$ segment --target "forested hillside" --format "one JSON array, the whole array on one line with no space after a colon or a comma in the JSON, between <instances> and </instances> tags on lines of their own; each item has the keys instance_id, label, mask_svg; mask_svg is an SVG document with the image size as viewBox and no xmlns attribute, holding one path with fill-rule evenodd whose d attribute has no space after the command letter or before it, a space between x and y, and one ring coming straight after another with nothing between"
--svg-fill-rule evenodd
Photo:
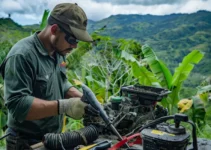
<instances>
[{"instance_id":1,"label":"forested hillside","mask_svg":"<svg viewBox=\"0 0 211 150\"><path fill-rule=\"evenodd\" d=\"M173 14L164 16L142 15L121 15L111 16L107 18L97 22L89 21L89 31L92 32L97 29L101 27L106 26L106 28L102 34L107 35L118 38L134 39L138 40L142 44L149 44L154 50L159 58L165 61L171 70L172 72L177 64L182 61L182 58L186 55L192 50L197 49L205 52L205 56L203 59L194 69L188 80L185 82L186 86L192 87L196 87L199 82L203 77L211 74L211 70L209 66L211 63L211 12L205 11L200 11L190 14Z\"/></svg>"},{"instance_id":2,"label":"forested hillside","mask_svg":"<svg viewBox=\"0 0 211 150\"><path fill-rule=\"evenodd\" d=\"M174 68L177 63L175 62L180 62L185 55L194 49L198 49L205 52L206 54L204 59L195 70L207 75L211 73L211 69L207 66L210 64L211 50L211 12L205 11L201 11L191 14L173 14L164 16L142 15L122 15L110 16L110 17L97 22L90 21L89 26L89 31L91 32L97 29L106 25L106 29L102 34L118 38L130 38L135 39L139 41L143 44L149 44L155 51L157 55L161 58L166 61L170 68Z\"/></svg>"}]
</instances>

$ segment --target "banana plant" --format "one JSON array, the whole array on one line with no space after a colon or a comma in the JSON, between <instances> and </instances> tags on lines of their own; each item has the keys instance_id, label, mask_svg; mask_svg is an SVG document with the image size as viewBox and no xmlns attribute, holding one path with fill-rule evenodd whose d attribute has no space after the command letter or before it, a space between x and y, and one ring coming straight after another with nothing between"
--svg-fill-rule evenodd
<instances>
[{"instance_id":1,"label":"banana plant","mask_svg":"<svg viewBox=\"0 0 211 150\"><path fill-rule=\"evenodd\" d=\"M175 70L174 74L172 78L172 80L170 84L170 89L172 92L169 96L168 103L171 105L170 110L173 113L177 109L176 106L179 101L180 97L179 98L179 93L183 82L187 79L190 73L194 67L194 64L198 64L200 62L204 55L203 53L197 50L194 50L191 52L186 56L185 56L183 60Z\"/></svg>"},{"instance_id":2,"label":"banana plant","mask_svg":"<svg viewBox=\"0 0 211 150\"><path fill-rule=\"evenodd\" d=\"M195 64L199 63L200 61L203 57L203 53L197 50L194 50L187 55L175 70L173 77L170 71L165 64L165 63L158 59L153 50L148 45L144 45L143 47L142 45L142 50L144 57L144 59L140 62L139 62L130 55L129 54L125 54L125 52L122 52L122 58L128 62L131 66L133 69L133 75L137 78L139 79L139 83L144 85L157 86L164 87L172 91L171 94L169 94L167 98L163 99L161 103L164 107L167 107L170 113L170 114L174 114L177 110L177 104L179 101L179 94L183 81L188 78L188 76L192 70ZM142 64L147 64L147 67L146 65Z\"/></svg>"}]
</instances>

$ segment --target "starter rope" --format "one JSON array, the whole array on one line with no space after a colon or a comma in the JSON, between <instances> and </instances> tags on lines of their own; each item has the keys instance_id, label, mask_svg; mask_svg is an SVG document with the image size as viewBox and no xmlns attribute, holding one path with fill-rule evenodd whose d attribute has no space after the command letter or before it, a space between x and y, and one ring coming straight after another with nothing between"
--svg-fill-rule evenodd
<instances>
[{"instance_id":1,"label":"starter rope","mask_svg":"<svg viewBox=\"0 0 211 150\"><path fill-rule=\"evenodd\" d=\"M61 145L62 149L63 150L65 150L62 140L61 135L59 135L59 141Z\"/></svg>"}]
</instances>

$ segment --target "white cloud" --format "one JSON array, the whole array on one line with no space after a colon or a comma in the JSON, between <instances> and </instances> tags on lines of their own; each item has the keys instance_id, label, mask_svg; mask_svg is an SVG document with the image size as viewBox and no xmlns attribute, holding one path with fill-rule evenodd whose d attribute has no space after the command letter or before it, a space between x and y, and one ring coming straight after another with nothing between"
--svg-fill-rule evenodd
<instances>
[{"instance_id":1,"label":"white cloud","mask_svg":"<svg viewBox=\"0 0 211 150\"><path fill-rule=\"evenodd\" d=\"M207 10L211 11L211 0L204 1L194 0L189 0L188 2L183 5L181 5L180 9L177 10L178 14L179 12L184 13L191 13L195 12L199 10Z\"/></svg>"},{"instance_id":2,"label":"white cloud","mask_svg":"<svg viewBox=\"0 0 211 150\"><path fill-rule=\"evenodd\" d=\"M12 19L13 19L20 24L29 24L40 23L42 15L45 9L52 10L55 5L59 3L65 2L78 3L78 5L82 7L86 13L89 19L97 21L110 16L110 15L123 14L145 14L160 15L164 15L174 13L190 13L195 12L199 10L206 10L211 11L211 0L174 0L170 2L166 0L152 1L154 0L131 0L125 1L116 0L114 5L112 2L114 1L108 0L59 0L61 1L55 0L0 0L0 17L7 17L7 14L10 13L12 14ZM121 6L117 4L121 2ZM128 3L126 6L126 1Z\"/></svg>"},{"instance_id":3,"label":"white cloud","mask_svg":"<svg viewBox=\"0 0 211 150\"><path fill-rule=\"evenodd\" d=\"M10 0L6 0L8 1L3 1L0 3L1 5L1 11L2 9L4 13L18 12L19 13L23 11L23 8L22 8L20 3L16 1Z\"/></svg>"},{"instance_id":4,"label":"white cloud","mask_svg":"<svg viewBox=\"0 0 211 150\"><path fill-rule=\"evenodd\" d=\"M105 2L110 3L114 5L129 5L127 4L142 5L146 6L153 5L168 4L182 3L185 1L183 0L92 0L100 3L103 2Z\"/></svg>"}]
</instances>

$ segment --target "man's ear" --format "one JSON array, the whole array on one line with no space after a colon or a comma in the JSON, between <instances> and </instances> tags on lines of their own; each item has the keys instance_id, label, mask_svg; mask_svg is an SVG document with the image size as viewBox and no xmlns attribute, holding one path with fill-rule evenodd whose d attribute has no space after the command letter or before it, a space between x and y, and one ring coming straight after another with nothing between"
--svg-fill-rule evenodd
<instances>
[{"instance_id":1,"label":"man's ear","mask_svg":"<svg viewBox=\"0 0 211 150\"><path fill-rule=\"evenodd\" d=\"M57 24L53 24L52 26L51 24L51 34L54 34L52 35L57 34L55 33L59 31L59 26Z\"/></svg>"}]
</instances>

